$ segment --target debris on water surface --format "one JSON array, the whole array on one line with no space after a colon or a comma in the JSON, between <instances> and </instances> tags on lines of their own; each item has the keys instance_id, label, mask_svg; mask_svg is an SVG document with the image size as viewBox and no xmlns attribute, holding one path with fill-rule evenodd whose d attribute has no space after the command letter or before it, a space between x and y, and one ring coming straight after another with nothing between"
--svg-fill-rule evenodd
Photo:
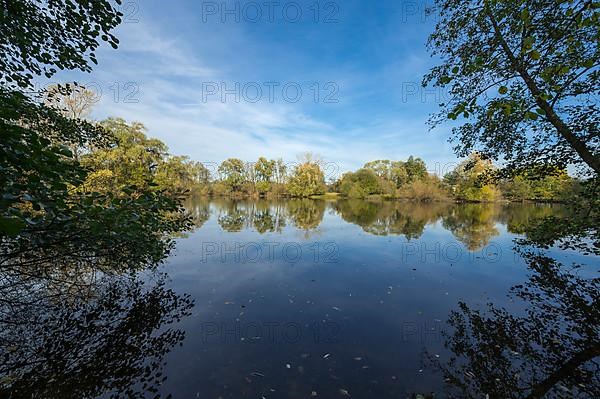
<instances>
[{"instance_id":1,"label":"debris on water surface","mask_svg":"<svg viewBox=\"0 0 600 399\"><path fill-rule=\"evenodd\" d=\"M286 368L289 369L291 369L291 365L290 364L286 364Z\"/></svg>"},{"instance_id":2,"label":"debris on water surface","mask_svg":"<svg viewBox=\"0 0 600 399\"><path fill-rule=\"evenodd\" d=\"M339 390L340 394L344 395L345 396L350 396L348 391L346 389L342 389L340 388Z\"/></svg>"},{"instance_id":3,"label":"debris on water surface","mask_svg":"<svg viewBox=\"0 0 600 399\"><path fill-rule=\"evenodd\" d=\"M311 393L311 397L316 397L317 396L317 392L316 391L312 391Z\"/></svg>"},{"instance_id":4,"label":"debris on water surface","mask_svg":"<svg viewBox=\"0 0 600 399\"><path fill-rule=\"evenodd\" d=\"M251 373L249 373L253 376L260 377L264 377L265 375L259 372L255 371Z\"/></svg>"},{"instance_id":5,"label":"debris on water surface","mask_svg":"<svg viewBox=\"0 0 600 399\"><path fill-rule=\"evenodd\" d=\"M333 306L335 307L332 307L333 310L340 311L341 309L337 307Z\"/></svg>"},{"instance_id":6,"label":"debris on water surface","mask_svg":"<svg viewBox=\"0 0 600 399\"><path fill-rule=\"evenodd\" d=\"M362 357L354 357L353 359L357 361L361 361L362 359Z\"/></svg>"},{"instance_id":7,"label":"debris on water surface","mask_svg":"<svg viewBox=\"0 0 600 399\"><path fill-rule=\"evenodd\" d=\"M324 355L323 358L324 359L326 359L332 355L328 353Z\"/></svg>"}]
</instances>

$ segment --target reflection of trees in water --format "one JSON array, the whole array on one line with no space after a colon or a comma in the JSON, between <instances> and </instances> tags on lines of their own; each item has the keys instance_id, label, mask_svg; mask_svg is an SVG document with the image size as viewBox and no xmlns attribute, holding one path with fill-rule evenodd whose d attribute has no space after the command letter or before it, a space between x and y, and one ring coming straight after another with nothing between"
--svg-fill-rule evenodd
<instances>
[{"instance_id":1,"label":"reflection of trees in water","mask_svg":"<svg viewBox=\"0 0 600 399\"><path fill-rule=\"evenodd\" d=\"M307 231L316 229L320 224L324 216L326 205L325 201L306 199L296 199L286 202L286 209L291 222L298 228Z\"/></svg>"},{"instance_id":2,"label":"reflection of trees in water","mask_svg":"<svg viewBox=\"0 0 600 399\"><path fill-rule=\"evenodd\" d=\"M517 239L515 249L523 258L531 273L526 283L513 286L510 292L511 302L523 310L521 314L491 303L483 310L472 308L464 302L459 302L458 309L450 313L449 324L452 328L446 335L446 347L453 352L449 360L442 362L432 356L433 363L440 368L453 390L458 390L465 397L479 398L488 395L492 398L585 398L600 397L600 281L596 267L600 252L597 181L592 181L580 197L574 198L572 206L558 209L548 206L533 205L525 206L505 206L501 217L511 231L525 234L525 238ZM552 257L546 249L552 246L557 250L571 249L578 252L578 264L568 265Z\"/></svg>"},{"instance_id":3,"label":"reflection of trees in water","mask_svg":"<svg viewBox=\"0 0 600 399\"><path fill-rule=\"evenodd\" d=\"M258 201L255 205L255 209L252 218L254 227L258 233L263 234L269 232L280 232L286 225L284 206L281 202Z\"/></svg>"},{"instance_id":4,"label":"reflection of trees in water","mask_svg":"<svg viewBox=\"0 0 600 399\"><path fill-rule=\"evenodd\" d=\"M490 303L486 311L473 310L464 302L459 302L459 310L451 312L449 323L453 330L447 337L446 347L454 353L448 362L440 363L434 357L434 362L440 367L448 383L468 397L481 398L488 394L492 398L591 397L600 397L599 359L600 353L600 279L579 277L576 267L565 271L563 265L543 254L527 251L523 255L533 273L526 283L512 288L511 293L515 300L525 301L526 309L525 316L517 316Z\"/></svg>"},{"instance_id":5,"label":"reflection of trees in water","mask_svg":"<svg viewBox=\"0 0 600 399\"><path fill-rule=\"evenodd\" d=\"M220 209L217 220L222 229L228 232L238 232L248 227L247 226L249 215L248 209L241 203L232 201L226 204L226 206Z\"/></svg>"},{"instance_id":6,"label":"reflection of trees in water","mask_svg":"<svg viewBox=\"0 0 600 399\"><path fill-rule=\"evenodd\" d=\"M420 203L389 201L383 202L375 202L360 200L350 199L335 203L334 207L345 221L356 224L362 227L364 231L376 235L405 235L407 239L419 238L423 233L426 225L434 222L442 216L449 205L441 203L432 203L424 204Z\"/></svg>"},{"instance_id":7,"label":"reflection of trees in water","mask_svg":"<svg viewBox=\"0 0 600 399\"><path fill-rule=\"evenodd\" d=\"M495 226L500 210L495 204L462 204L452 207L448 213L443 216L442 221L443 227L447 229L461 242L471 251L475 251L484 247L490 242L491 238L498 235L499 233Z\"/></svg>"},{"instance_id":8,"label":"reflection of trees in water","mask_svg":"<svg viewBox=\"0 0 600 399\"><path fill-rule=\"evenodd\" d=\"M214 202L218 209L218 216L217 220L222 229L229 232L238 232L253 227L261 234L269 232L280 232L286 225L285 203L278 201L275 202L263 200L253 201L239 201L227 199L219 199Z\"/></svg>"},{"instance_id":9,"label":"reflection of trees in water","mask_svg":"<svg viewBox=\"0 0 600 399\"><path fill-rule=\"evenodd\" d=\"M191 217L195 228L201 228L205 222L209 220L210 216L210 209L209 202L204 200L199 200L195 198L191 197L186 200L184 207Z\"/></svg>"},{"instance_id":10,"label":"reflection of trees in water","mask_svg":"<svg viewBox=\"0 0 600 399\"><path fill-rule=\"evenodd\" d=\"M506 223L508 231L518 234L525 233L550 215L559 215L566 212L563 207L543 204L454 204L437 202L427 203L392 201L370 201L358 199L346 199L328 203L347 222L361 226L366 233L377 235L403 235L408 239L416 239L422 235L427 225L442 219L442 226L450 232L471 251L479 250L489 244L491 239L499 234L495 223ZM323 201L307 199L298 199L283 201L260 200L256 201L242 201L223 198L219 198L211 201L218 209L217 221L224 231L237 232L254 227L258 233L279 232L289 223L302 230L314 230L321 224L327 204ZM196 205L191 207L201 220L206 221L208 214L208 202L204 205Z\"/></svg>"},{"instance_id":11,"label":"reflection of trees in water","mask_svg":"<svg viewBox=\"0 0 600 399\"><path fill-rule=\"evenodd\" d=\"M374 202L357 199L349 199L347 200L341 200L334 203L334 208L346 222L352 223L363 227L373 225L377 220L379 210L383 203Z\"/></svg>"},{"instance_id":12,"label":"reflection of trees in water","mask_svg":"<svg viewBox=\"0 0 600 399\"><path fill-rule=\"evenodd\" d=\"M286 201L270 201L266 200L250 201L221 200L216 202L219 209L218 223L225 231L235 232L254 227L258 233L263 234L269 232L280 232L289 223L293 223L298 229L307 230L313 230L317 228L323 219L325 210L325 202L307 199L294 199Z\"/></svg>"},{"instance_id":13,"label":"reflection of trees in water","mask_svg":"<svg viewBox=\"0 0 600 399\"><path fill-rule=\"evenodd\" d=\"M183 332L166 326L190 314L192 302L188 296L179 296L164 286L162 277L153 283L143 283L135 277L89 276L71 280L64 274L42 275L36 277L13 269L0 275L2 300L0 304L0 356L3 360L0 370L0 392L3 397L35 397L52 398L95 397L101 395L116 397L143 397L155 393L162 380L161 373L162 359L169 350L183 339Z\"/></svg>"},{"instance_id":14,"label":"reflection of trees in water","mask_svg":"<svg viewBox=\"0 0 600 399\"><path fill-rule=\"evenodd\" d=\"M405 235L408 239L419 238L423 233L427 225L435 222L441 218L443 222L443 227L450 231L457 239L465 244L469 250L477 250L488 244L491 238L500 234L494 225L498 221L510 222L516 225L540 218L547 212L547 208L521 205L500 207L493 204L459 204L437 203L424 203L389 201L382 202L368 201L356 199L350 199L335 202L333 206L345 221L361 226L365 232L377 235Z\"/></svg>"},{"instance_id":15,"label":"reflection of trees in water","mask_svg":"<svg viewBox=\"0 0 600 399\"><path fill-rule=\"evenodd\" d=\"M566 208L563 206L558 206L550 204L518 203L520 204L511 203L503 206L500 216L500 221L506 225L509 232L517 234L525 234L545 219L551 216L558 216L566 213Z\"/></svg>"}]
</instances>

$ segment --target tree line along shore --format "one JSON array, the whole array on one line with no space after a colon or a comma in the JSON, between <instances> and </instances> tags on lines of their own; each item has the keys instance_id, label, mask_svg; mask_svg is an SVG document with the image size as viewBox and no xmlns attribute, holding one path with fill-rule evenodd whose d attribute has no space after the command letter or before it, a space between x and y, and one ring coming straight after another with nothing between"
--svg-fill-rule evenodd
<instances>
[{"instance_id":1,"label":"tree line along shore","mask_svg":"<svg viewBox=\"0 0 600 399\"><path fill-rule=\"evenodd\" d=\"M496 165L475 152L442 177L429 173L426 163L420 158L411 156L406 161L380 160L368 162L358 170L327 179L325 161L309 153L299 156L298 162L292 163L261 157L253 163L234 158L226 159L212 170L205 164L192 160L188 157L169 154L167 146L159 140L147 137L142 123L128 123L122 119L111 118L98 123L115 138L115 143L107 148L77 148L73 149L81 163L89 172L81 189L100 192L113 191L133 185L142 189L152 187L172 193L245 198L315 197L328 198L394 199L420 201L454 201L477 202L516 201L565 202L579 191L579 181L562 168L527 168L512 176L501 176Z\"/></svg>"}]
</instances>

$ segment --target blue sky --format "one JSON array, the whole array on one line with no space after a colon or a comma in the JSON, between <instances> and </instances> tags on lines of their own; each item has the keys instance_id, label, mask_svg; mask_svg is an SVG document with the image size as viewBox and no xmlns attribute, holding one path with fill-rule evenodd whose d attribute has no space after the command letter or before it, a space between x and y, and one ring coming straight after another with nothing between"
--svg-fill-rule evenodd
<instances>
[{"instance_id":1,"label":"blue sky","mask_svg":"<svg viewBox=\"0 0 600 399\"><path fill-rule=\"evenodd\" d=\"M428 34L433 30L436 18L424 16L425 1L306 1L208 2L187 0L170 2L151 0L123 1L125 21L116 31L121 43L118 51L105 46L98 53L99 64L91 74L63 73L54 80L73 80L93 86L102 93L92 115L97 120L113 115L145 123L149 135L165 141L173 154L184 154L203 162L219 162L230 156L252 161L261 155L293 162L301 152L311 151L338 165L340 172L356 168L373 159L406 159L409 155L422 156L433 170L457 163L448 139L450 125L429 131L425 121L444 95L435 91L424 92L420 85L422 77L433 64L425 46ZM223 99L221 93L223 85L232 92ZM258 98L257 86L262 92Z\"/></svg>"}]
</instances>

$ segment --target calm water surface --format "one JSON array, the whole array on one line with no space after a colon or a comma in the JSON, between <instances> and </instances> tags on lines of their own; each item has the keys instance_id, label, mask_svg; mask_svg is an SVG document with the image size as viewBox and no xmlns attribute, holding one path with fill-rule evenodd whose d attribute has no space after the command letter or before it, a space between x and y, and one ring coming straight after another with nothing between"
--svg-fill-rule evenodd
<instances>
[{"instance_id":1,"label":"calm water surface","mask_svg":"<svg viewBox=\"0 0 600 399\"><path fill-rule=\"evenodd\" d=\"M532 269L514 250L514 241L536 220L565 211L561 207L546 205L423 204L345 200L328 202L315 200L266 201L194 200L187 205L197 221L197 230L178 241L176 251L164 267L169 276L168 286L176 292L190 294L195 302L192 314L176 325L186 333L182 344L166 355L164 373L168 377L158 390L175 398L406 398L450 395L448 386L455 382L443 370L454 372L460 379L502 384L503 373L513 373L491 354L491 365L470 364L469 349L483 344L484 337L475 332L469 348L456 333L458 318L449 323L462 301L471 309L484 309L489 302L512 317L531 320L526 311L536 307L526 300L517 300L509 294L511 287L531 283ZM566 264L583 261L576 252L552 250L554 258ZM547 363L542 343L531 364ZM599 264L588 264L578 273L593 276ZM542 380L530 366L520 379ZM459 348L465 349L460 364L449 364ZM516 318L509 338L519 340ZM562 386L559 382L550 390L560 396ZM520 354L514 343L504 349ZM567 391L566 397L574 397L575 391ZM594 375L589 383L598 383Z\"/></svg>"}]
</instances>

